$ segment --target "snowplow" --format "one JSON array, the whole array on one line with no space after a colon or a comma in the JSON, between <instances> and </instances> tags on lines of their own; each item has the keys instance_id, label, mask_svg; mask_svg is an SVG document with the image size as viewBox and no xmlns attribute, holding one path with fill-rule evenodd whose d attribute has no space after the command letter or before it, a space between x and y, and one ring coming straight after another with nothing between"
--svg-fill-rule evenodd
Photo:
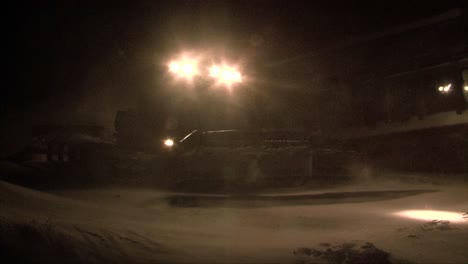
<instances>
[{"instance_id":1,"label":"snowplow","mask_svg":"<svg viewBox=\"0 0 468 264\"><path fill-rule=\"evenodd\" d=\"M313 182L337 182L348 179L348 169L352 163L360 160L360 155L344 143L317 135L310 136L303 132L291 131L252 131L230 130L202 131L194 130L179 140L167 139L161 140L162 147L165 151L164 158L166 180L174 187L184 190L242 190L247 191L259 188L276 188L298 186Z\"/></svg>"}]
</instances>

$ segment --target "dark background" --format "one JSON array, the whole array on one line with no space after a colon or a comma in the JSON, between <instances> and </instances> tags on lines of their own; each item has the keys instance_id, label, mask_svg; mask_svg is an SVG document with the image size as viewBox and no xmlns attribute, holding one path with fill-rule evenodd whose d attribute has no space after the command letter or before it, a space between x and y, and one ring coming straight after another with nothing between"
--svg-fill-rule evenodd
<instances>
[{"instance_id":1,"label":"dark background","mask_svg":"<svg viewBox=\"0 0 468 264\"><path fill-rule=\"evenodd\" d=\"M349 105L357 102L345 83L349 80L337 78L341 73L366 64L372 58L372 54L362 52L360 39L420 19L436 15L456 7L464 7L463 1L447 1L435 3L428 1L349 1L345 3L340 1L186 1L27 1L7 5L3 7L4 61L6 70L1 99L2 149L6 148L14 133L18 138L32 125L46 122L57 123L91 123L112 127L116 110L135 107L143 101L147 104L154 98L157 109L158 91L161 87L162 66L171 55L187 49L194 50L214 49L229 57L234 57L244 65L255 89L264 95L257 103L261 105L268 103L273 107L259 108L260 115L273 116L290 108L290 114L271 120L264 125L313 127L328 123L347 124L358 122L362 117ZM334 47L355 41L345 52L354 56L352 62L342 61L343 57ZM339 108L332 112L329 105L338 95L347 98L348 104L341 102ZM319 85L324 80L330 75L333 84ZM344 112L348 113L346 122L341 118ZM375 45L386 46L385 40Z\"/></svg>"}]
</instances>

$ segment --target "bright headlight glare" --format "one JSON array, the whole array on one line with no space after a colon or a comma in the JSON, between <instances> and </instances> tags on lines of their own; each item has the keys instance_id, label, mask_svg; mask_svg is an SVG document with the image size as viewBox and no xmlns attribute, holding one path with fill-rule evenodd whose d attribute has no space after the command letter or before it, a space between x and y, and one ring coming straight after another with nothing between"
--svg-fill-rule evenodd
<instances>
[{"instance_id":1,"label":"bright headlight glare","mask_svg":"<svg viewBox=\"0 0 468 264\"><path fill-rule=\"evenodd\" d=\"M234 83L238 83L242 82L243 79L241 74L238 69L235 68L235 67L223 65L222 66L218 65L212 65L208 70L209 76L215 79L218 84L225 85L229 87L233 85Z\"/></svg>"},{"instance_id":2,"label":"bright headlight glare","mask_svg":"<svg viewBox=\"0 0 468 264\"><path fill-rule=\"evenodd\" d=\"M182 78L190 80L195 76L199 74L198 66L198 62L196 59L192 58L183 57L183 58L169 62L168 67L169 72L179 78Z\"/></svg>"},{"instance_id":3,"label":"bright headlight glare","mask_svg":"<svg viewBox=\"0 0 468 264\"><path fill-rule=\"evenodd\" d=\"M221 72L221 67L219 66L214 65L209 68L209 76L213 78L218 78Z\"/></svg>"},{"instance_id":4,"label":"bright headlight glare","mask_svg":"<svg viewBox=\"0 0 468 264\"><path fill-rule=\"evenodd\" d=\"M177 62L170 62L169 65L169 71L176 74L180 72L181 65Z\"/></svg>"},{"instance_id":5,"label":"bright headlight glare","mask_svg":"<svg viewBox=\"0 0 468 264\"><path fill-rule=\"evenodd\" d=\"M172 147L174 145L174 141L173 140L168 138L169 139L165 139L164 141L164 145L167 147Z\"/></svg>"}]
</instances>

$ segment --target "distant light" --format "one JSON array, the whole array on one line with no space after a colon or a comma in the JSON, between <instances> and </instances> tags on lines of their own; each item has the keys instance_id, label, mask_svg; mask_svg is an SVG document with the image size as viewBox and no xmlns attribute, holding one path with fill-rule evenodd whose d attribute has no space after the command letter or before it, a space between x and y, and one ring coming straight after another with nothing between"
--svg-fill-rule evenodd
<instances>
[{"instance_id":1,"label":"distant light","mask_svg":"<svg viewBox=\"0 0 468 264\"><path fill-rule=\"evenodd\" d=\"M468 86L464 86L464 90L467 91L468 91Z\"/></svg>"},{"instance_id":2,"label":"distant light","mask_svg":"<svg viewBox=\"0 0 468 264\"><path fill-rule=\"evenodd\" d=\"M426 210L407 210L405 211L401 211L394 214L396 215L408 218L427 221L438 220L447 220L453 222L460 222L467 221L463 219L462 213L448 211Z\"/></svg>"},{"instance_id":3,"label":"distant light","mask_svg":"<svg viewBox=\"0 0 468 264\"><path fill-rule=\"evenodd\" d=\"M171 139L165 139L164 141L164 145L167 147L172 147L174 145L174 141Z\"/></svg>"},{"instance_id":4,"label":"distant light","mask_svg":"<svg viewBox=\"0 0 468 264\"><path fill-rule=\"evenodd\" d=\"M452 84L448 84L448 85L444 87L444 92L446 92L450 91L451 85Z\"/></svg>"},{"instance_id":5,"label":"distant light","mask_svg":"<svg viewBox=\"0 0 468 264\"><path fill-rule=\"evenodd\" d=\"M442 93L448 93L451 89L451 84L447 84L449 85L443 86L438 87L438 91Z\"/></svg>"}]
</instances>

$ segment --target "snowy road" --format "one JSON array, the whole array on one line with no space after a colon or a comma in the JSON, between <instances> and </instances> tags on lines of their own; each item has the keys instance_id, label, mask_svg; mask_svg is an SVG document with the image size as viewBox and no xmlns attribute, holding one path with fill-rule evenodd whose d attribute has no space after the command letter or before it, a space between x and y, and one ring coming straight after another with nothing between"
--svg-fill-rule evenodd
<instances>
[{"instance_id":1,"label":"snowy road","mask_svg":"<svg viewBox=\"0 0 468 264\"><path fill-rule=\"evenodd\" d=\"M74 190L57 190L52 193L39 192L0 181L0 210L2 233L0 241L12 254L24 252L28 245L58 257L67 257L80 262L129 262L152 263L169 262L296 263L299 257L305 263L312 260L296 254L298 248L315 248L325 245L368 242L391 254L391 263L464 263L468 263L468 218L463 218L468 209L468 188L465 182L455 185L440 185L405 183L395 181L343 186L322 190L275 194L268 193L246 196L209 195L170 193L146 189L125 188ZM55 244L66 245L66 256L57 253ZM28 254L38 253L29 248ZM30 230L26 237L23 230Z\"/></svg>"}]
</instances>

